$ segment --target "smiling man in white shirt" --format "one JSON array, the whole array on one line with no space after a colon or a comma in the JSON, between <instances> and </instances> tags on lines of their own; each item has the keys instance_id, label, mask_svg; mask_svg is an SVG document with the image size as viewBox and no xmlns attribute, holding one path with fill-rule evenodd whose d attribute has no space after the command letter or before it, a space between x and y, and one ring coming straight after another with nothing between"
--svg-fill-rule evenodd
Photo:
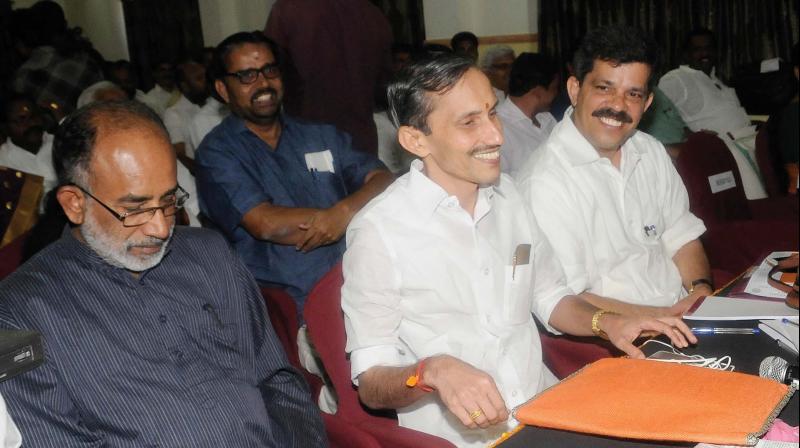
<instances>
[{"instance_id":1,"label":"smiling man in white shirt","mask_svg":"<svg viewBox=\"0 0 800 448\"><path fill-rule=\"evenodd\" d=\"M390 116L398 127L398 139L405 149L422 159L414 162L408 172L361 210L348 226L342 299L354 383L358 384L361 401L369 407L397 409L400 425L445 438L459 446L485 446L515 425L508 412L554 381L542 363L540 342L532 312L552 331L584 336L607 334L615 345L634 356L644 356L630 343L644 331L666 332L679 347L696 340L680 320L671 316L656 319L615 314L594 307L568 289L550 248L509 177L500 173L499 159L503 136L496 110L497 101L487 77L468 60L447 54L436 59L414 63L402 71L388 91Z\"/></svg>"},{"instance_id":2,"label":"smiling man in white shirt","mask_svg":"<svg viewBox=\"0 0 800 448\"><path fill-rule=\"evenodd\" d=\"M527 162L517 183L530 204L539 225L552 245L572 291L583 292L597 306L621 312L651 315L682 314L699 296L712 293L708 261L698 237L706 230L703 223L690 212L687 192L662 144L650 136L636 130L639 121L652 100L651 79L658 52L655 42L638 29L625 27L601 27L587 34L574 58L575 76L568 78L567 89L573 106L555 128L547 142Z\"/></svg>"}]
</instances>

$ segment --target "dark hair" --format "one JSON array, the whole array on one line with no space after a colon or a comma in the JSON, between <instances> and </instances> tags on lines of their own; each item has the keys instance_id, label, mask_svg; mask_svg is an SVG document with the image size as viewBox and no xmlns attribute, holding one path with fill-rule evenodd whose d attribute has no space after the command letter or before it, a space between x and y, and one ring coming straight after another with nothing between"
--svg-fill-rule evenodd
<instances>
[{"instance_id":1,"label":"dark hair","mask_svg":"<svg viewBox=\"0 0 800 448\"><path fill-rule=\"evenodd\" d=\"M477 48L479 44L477 36L471 32L466 31L462 31L457 33L452 37L450 42L450 46L455 52L456 46L459 42L463 41L467 41L474 45Z\"/></svg>"},{"instance_id":2,"label":"dark hair","mask_svg":"<svg viewBox=\"0 0 800 448\"><path fill-rule=\"evenodd\" d=\"M549 56L543 54L526 52L519 55L512 64L509 81L509 95L516 97L522 96L539 85L547 89L556 76L558 70L555 63Z\"/></svg>"},{"instance_id":3,"label":"dark hair","mask_svg":"<svg viewBox=\"0 0 800 448\"><path fill-rule=\"evenodd\" d=\"M160 132L169 140L168 133L163 123L159 117L152 109L137 101L114 101L112 102L94 102L78 109L67 117L61 125L56 130L53 143L53 163L57 176L60 185L77 184L86 188L89 165L98 134L102 128L112 131L125 130L148 125Z\"/></svg>"},{"instance_id":4,"label":"dark hair","mask_svg":"<svg viewBox=\"0 0 800 448\"><path fill-rule=\"evenodd\" d=\"M279 46L271 39L267 37L260 31L253 31L249 32L239 32L227 37L215 48L214 57L212 64L212 70L214 74L214 79L222 79L228 71L226 64L226 59L231 52L240 46L247 44L259 44L267 46L272 53L276 63L280 66L281 58Z\"/></svg>"},{"instance_id":5,"label":"dark hair","mask_svg":"<svg viewBox=\"0 0 800 448\"><path fill-rule=\"evenodd\" d=\"M648 87L651 91L656 80L654 75L657 71L659 60L659 48L653 39L639 28L620 25L612 25L596 28L585 35L575 53L573 60L573 66L575 77L582 83L586 75L593 70L595 59L615 64L642 63L649 65L651 70L648 82Z\"/></svg>"},{"instance_id":6,"label":"dark hair","mask_svg":"<svg viewBox=\"0 0 800 448\"><path fill-rule=\"evenodd\" d=\"M389 107L389 115L395 126L410 126L429 134L430 129L427 123L427 119L432 110L430 94L444 94L454 86L474 64L470 59L452 54L444 54L432 59L427 59L412 63L402 69L394 80L387 88L387 96Z\"/></svg>"},{"instance_id":7,"label":"dark hair","mask_svg":"<svg viewBox=\"0 0 800 448\"><path fill-rule=\"evenodd\" d=\"M393 55L400 53L404 53L413 54L414 50L413 46L407 43L396 42L391 45L390 53Z\"/></svg>"},{"instance_id":8,"label":"dark hair","mask_svg":"<svg viewBox=\"0 0 800 448\"><path fill-rule=\"evenodd\" d=\"M711 41L713 46L716 42L716 38L714 34L710 29L702 27L698 27L691 30L685 37L682 47L684 51L688 50L692 40L695 37L708 37Z\"/></svg>"}]
</instances>

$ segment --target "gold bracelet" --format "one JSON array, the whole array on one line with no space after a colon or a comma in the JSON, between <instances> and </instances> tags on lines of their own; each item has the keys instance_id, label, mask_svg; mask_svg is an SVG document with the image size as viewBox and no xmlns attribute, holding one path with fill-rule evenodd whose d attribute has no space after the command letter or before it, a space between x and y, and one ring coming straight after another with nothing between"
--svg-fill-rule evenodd
<instances>
[{"instance_id":1,"label":"gold bracelet","mask_svg":"<svg viewBox=\"0 0 800 448\"><path fill-rule=\"evenodd\" d=\"M594 335L603 339L608 340L608 336L606 332L599 328L599 319L605 314L617 314L610 311L600 309L594 313L591 323L591 328Z\"/></svg>"}]
</instances>

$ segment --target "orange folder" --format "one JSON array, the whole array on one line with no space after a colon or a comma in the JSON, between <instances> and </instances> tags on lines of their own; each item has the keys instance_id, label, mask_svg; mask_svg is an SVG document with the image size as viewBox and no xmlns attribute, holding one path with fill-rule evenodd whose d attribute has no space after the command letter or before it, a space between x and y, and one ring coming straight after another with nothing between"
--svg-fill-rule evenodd
<instances>
[{"instance_id":1,"label":"orange folder","mask_svg":"<svg viewBox=\"0 0 800 448\"><path fill-rule=\"evenodd\" d=\"M794 388L752 375L656 361L621 358L606 358L593 363L516 408L513 414L518 421L530 425L621 438L642 440L709 443L727 445L754 445L769 428L772 422L794 393Z\"/></svg>"}]
</instances>

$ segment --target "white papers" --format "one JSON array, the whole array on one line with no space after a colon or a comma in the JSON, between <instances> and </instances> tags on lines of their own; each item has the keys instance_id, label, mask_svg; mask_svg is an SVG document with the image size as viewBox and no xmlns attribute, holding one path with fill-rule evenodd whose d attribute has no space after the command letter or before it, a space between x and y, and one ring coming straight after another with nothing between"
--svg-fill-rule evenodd
<instances>
[{"instance_id":1,"label":"white papers","mask_svg":"<svg viewBox=\"0 0 800 448\"><path fill-rule=\"evenodd\" d=\"M321 151L312 153L305 153L305 159L308 170L312 172L327 172L334 173L333 157L330 150Z\"/></svg>"},{"instance_id":2,"label":"white papers","mask_svg":"<svg viewBox=\"0 0 800 448\"><path fill-rule=\"evenodd\" d=\"M767 73L779 71L780 67L780 58L773 58L771 59L766 59L761 61L760 68L760 73Z\"/></svg>"},{"instance_id":3,"label":"white papers","mask_svg":"<svg viewBox=\"0 0 800 448\"><path fill-rule=\"evenodd\" d=\"M762 331L774 339L782 343L782 345L798 354L798 340L800 337L800 330L797 325L797 320L796 318L791 321L795 323L793 324L781 322L783 320L762 320L759 327Z\"/></svg>"},{"instance_id":4,"label":"white papers","mask_svg":"<svg viewBox=\"0 0 800 448\"><path fill-rule=\"evenodd\" d=\"M717 296L709 296L704 298L698 308L682 318L689 320L745 320L766 319L797 318L799 312L789 307L782 301L766 299L758 299L736 298Z\"/></svg>"},{"instance_id":5,"label":"white papers","mask_svg":"<svg viewBox=\"0 0 800 448\"><path fill-rule=\"evenodd\" d=\"M732 171L727 171L722 173L721 173L710 176L708 178L711 190L713 194L730 189L735 188L736 184L734 176Z\"/></svg>"},{"instance_id":6,"label":"white papers","mask_svg":"<svg viewBox=\"0 0 800 448\"><path fill-rule=\"evenodd\" d=\"M769 272L776 264L775 259L787 257L795 253L791 251L781 251L779 252L772 252L759 266L755 271L753 271L744 292L755 295L766 297L781 299L786 299L787 293L779 290L768 284L768 278Z\"/></svg>"}]
</instances>

